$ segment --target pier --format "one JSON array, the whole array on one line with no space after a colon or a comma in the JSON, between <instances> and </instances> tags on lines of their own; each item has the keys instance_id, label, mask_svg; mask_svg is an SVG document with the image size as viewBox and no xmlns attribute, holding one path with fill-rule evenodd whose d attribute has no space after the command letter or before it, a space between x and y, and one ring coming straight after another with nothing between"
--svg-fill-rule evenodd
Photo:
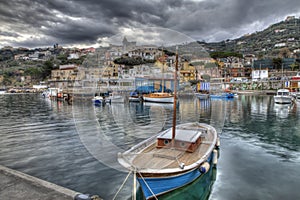
<instances>
[{"instance_id":1,"label":"pier","mask_svg":"<svg viewBox=\"0 0 300 200\"><path fill-rule=\"evenodd\" d=\"M35 200L42 200L40 199L49 200L77 200L85 199L89 200L94 199L100 200L100 198L89 198L91 197L85 198L80 198L80 195L85 196L80 193L74 191L57 185L40 179L23 173L0 165L0 200L22 200L26 199Z\"/></svg>"}]
</instances>

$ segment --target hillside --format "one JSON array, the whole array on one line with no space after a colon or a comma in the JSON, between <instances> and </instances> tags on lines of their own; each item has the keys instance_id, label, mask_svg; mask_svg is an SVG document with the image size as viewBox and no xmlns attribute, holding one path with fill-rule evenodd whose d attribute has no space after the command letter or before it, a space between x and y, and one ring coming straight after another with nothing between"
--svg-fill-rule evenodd
<instances>
[{"instance_id":1,"label":"hillside","mask_svg":"<svg viewBox=\"0 0 300 200\"><path fill-rule=\"evenodd\" d=\"M300 18L288 17L287 19L278 23L272 25L262 31L252 33L233 40L228 40L219 42L211 43L201 43L210 51L233 51L245 54L254 54L258 56L265 57L263 56L272 57L278 57L283 48L288 48L289 51L292 52L300 49Z\"/></svg>"}]
</instances>

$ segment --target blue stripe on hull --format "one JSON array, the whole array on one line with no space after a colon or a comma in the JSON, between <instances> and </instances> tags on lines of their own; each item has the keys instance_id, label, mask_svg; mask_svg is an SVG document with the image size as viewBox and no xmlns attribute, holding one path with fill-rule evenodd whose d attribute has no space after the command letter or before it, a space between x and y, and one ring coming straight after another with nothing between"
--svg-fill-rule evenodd
<instances>
[{"instance_id":1,"label":"blue stripe on hull","mask_svg":"<svg viewBox=\"0 0 300 200\"><path fill-rule=\"evenodd\" d=\"M144 178L144 181L142 178L138 178L139 183L142 189L144 195L146 199L148 199L154 195L157 196L164 193L171 191L184 186L192 182L196 179L202 174L199 170L200 169L196 168L192 170L183 174L174 176L166 177L160 177L158 178L154 177L148 178ZM211 161L211 155L208 162L211 164L209 161ZM148 187L150 187L152 191L150 191ZM145 183L146 180L147 186Z\"/></svg>"}]
</instances>

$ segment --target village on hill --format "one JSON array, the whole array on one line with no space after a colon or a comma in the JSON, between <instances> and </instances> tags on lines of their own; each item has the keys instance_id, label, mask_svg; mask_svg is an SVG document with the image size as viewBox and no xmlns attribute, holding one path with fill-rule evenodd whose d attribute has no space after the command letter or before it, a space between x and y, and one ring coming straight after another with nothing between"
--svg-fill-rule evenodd
<instances>
[{"instance_id":1,"label":"village on hill","mask_svg":"<svg viewBox=\"0 0 300 200\"><path fill-rule=\"evenodd\" d=\"M133 89L140 84L151 81L159 81L163 78L167 85L172 90L172 74L174 70L171 64L175 62L175 54L155 45L148 45L138 46L135 41L129 41L124 36L122 44L96 48L69 48L56 44L51 47L30 49L21 47L17 48L7 46L0 49L0 88L12 92L24 91L31 92L47 87L52 87L67 90L79 84L86 85L94 83L101 84L108 84L112 87L122 87L126 89ZM209 81L213 79L221 79L230 85L231 89L247 90L252 89L275 89L282 86L277 82L288 81L300 70L300 44L299 25L300 19L290 16L280 23L272 25L263 31L250 34L234 40L228 40L216 43L194 42L196 43L184 44L188 46L199 45L207 52L196 57L183 56L179 67L180 79L180 84L192 86L202 81ZM284 86L293 89L299 89L298 83L289 82ZM164 76L153 76L163 71Z\"/></svg>"}]
</instances>

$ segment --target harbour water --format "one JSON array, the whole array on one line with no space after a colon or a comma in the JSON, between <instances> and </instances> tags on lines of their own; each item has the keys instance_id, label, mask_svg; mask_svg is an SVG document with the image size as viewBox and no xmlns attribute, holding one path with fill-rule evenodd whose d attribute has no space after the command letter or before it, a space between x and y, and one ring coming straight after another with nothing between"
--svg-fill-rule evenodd
<instances>
[{"instance_id":1,"label":"harbour water","mask_svg":"<svg viewBox=\"0 0 300 200\"><path fill-rule=\"evenodd\" d=\"M137 142L149 137L162 129L170 128L172 119L172 106L162 106L155 104L141 104L137 103L123 104L109 104L102 106L95 106L90 102L74 102L72 106L64 102L51 101L37 94L9 94L0 96L0 164L23 172L82 193L96 194L105 199L113 199L128 174L116 161L118 152L126 150ZM215 126L220 133L221 143L220 154L217 169L210 172L193 184L177 192L164 197L168 199L209 199L218 200L261 199L300 199L300 193L298 189L300 182L300 105L287 106L275 105L272 96L241 96L229 101L219 100L199 100L193 97L183 97L179 99L177 118L177 123L196 121L209 123ZM131 175L115 199L129 199L131 195L132 181ZM202 192L199 187L206 188Z\"/></svg>"}]
</instances>

